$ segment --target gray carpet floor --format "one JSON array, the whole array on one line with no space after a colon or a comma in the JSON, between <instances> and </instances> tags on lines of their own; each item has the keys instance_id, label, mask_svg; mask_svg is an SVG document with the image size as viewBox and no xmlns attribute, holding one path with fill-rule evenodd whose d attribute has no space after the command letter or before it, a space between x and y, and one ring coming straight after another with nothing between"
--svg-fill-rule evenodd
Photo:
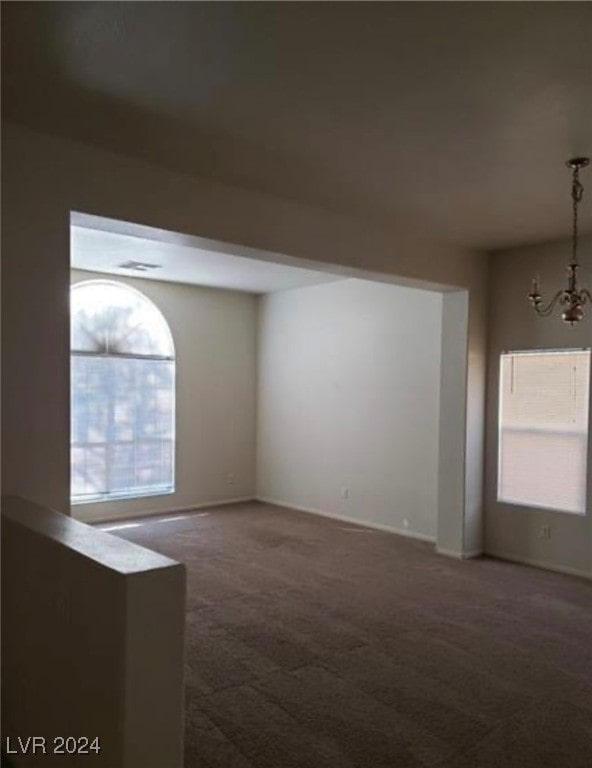
<instances>
[{"instance_id":1,"label":"gray carpet floor","mask_svg":"<svg viewBox=\"0 0 592 768\"><path fill-rule=\"evenodd\" d=\"M187 563L188 579L186 674L186 768L522 768L590 768L592 764L592 582L490 559L458 561L437 556L429 544L306 514L254 503L203 511L181 519L147 518L137 527L118 530L117 534Z\"/></svg>"}]
</instances>

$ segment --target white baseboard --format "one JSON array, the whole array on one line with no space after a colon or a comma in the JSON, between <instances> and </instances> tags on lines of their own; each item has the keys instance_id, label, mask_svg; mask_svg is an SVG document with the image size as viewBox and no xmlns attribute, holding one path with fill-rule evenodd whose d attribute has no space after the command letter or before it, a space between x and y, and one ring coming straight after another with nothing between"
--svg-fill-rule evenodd
<instances>
[{"instance_id":1,"label":"white baseboard","mask_svg":"<svg viewBox=\"0 0 592 768\"><path fill-rule=\"evenodd\" d=\"M488 549L484 554L491 557L506 561L513 562L563 574L592 580L592 572L586 571L565 566L559 565L542 560L521 557L516 555Z\"/></svg>"},{"instance_id":2,"label":"white baseboard","mask_svg":"<svg viewBox=\"0 0 592 768\"><path fill-rule=\"evenodd\" d=\"M223 500L204 502L189 506L169 508L161 510L155 510L132 512L127 512L123 515L112 515L84 519L80 517L73 518L88 524L100 524L110 522L117 522L141 518L186 513L205 508L216 507L252 502L257 500L253 495L246 497L240 497Z\"/></svg>"},{"instance_id":3,"label":"white baseboard","mask_svg":"<svg viewBox=\"0 0 592 768\"><path fill-rule=\"evenodd\" d=\"M459 559L471 559L479 557L484 554L482 550L476 550L465 552L460 552L452 550L436 547L436 552L443 556Z\"/></svg>"},{"instance_id":4,"label":"white baseboard","mask_svg":"<svg viewBox=\"0 0 592 768\"><path fill-rule=\"evenodd\" d=\"M278 500L259 496L256 501L282 507L348 523L384 532L391 533L432 543L435 543L435 538L427 535L371 521L361 521L360 519L336 513L327 512L316 508L301 506Z\"/></svg>"}]
</instances>

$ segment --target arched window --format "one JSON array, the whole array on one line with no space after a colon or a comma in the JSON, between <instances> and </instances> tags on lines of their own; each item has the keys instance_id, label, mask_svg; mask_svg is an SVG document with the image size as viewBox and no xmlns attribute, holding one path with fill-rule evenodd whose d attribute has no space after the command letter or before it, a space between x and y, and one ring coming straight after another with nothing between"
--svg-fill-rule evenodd
<instances>
[{"instance_id":1,"label":"arched window","mask_svg":"<svg viewBox=\"0 0 592 768\"><path fill-rule=\"evenodd\" d=\"M167 322L154 304L141 293L126 285L106 280L92 280L73 285L71 289L71 498L73 503L171 493L174 488L175 358L173 341Z\"/></svg>"}]
</instances>

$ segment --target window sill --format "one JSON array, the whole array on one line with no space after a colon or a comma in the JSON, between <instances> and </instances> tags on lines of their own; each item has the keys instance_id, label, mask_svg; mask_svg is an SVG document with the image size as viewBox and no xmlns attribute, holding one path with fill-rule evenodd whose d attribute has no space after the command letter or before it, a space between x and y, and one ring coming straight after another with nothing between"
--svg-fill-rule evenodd
<instances>
[{"instance_id":1,"label":"window sill","mask_svg":"<svg viewBox=\"0 0 592 768\"><path fill-rule=\"evenodd\" d=\"M160 496L172 495L175 491L175 487L167 487L161 488L142 491L142 490L130 492L103 494L82 498L72 497L70 502L72 506L91 504L116 501L130 501L136 499Z\"/></svg>"},{"instance_id":2,"label":"window sill","mask_svg":"<svg viewBox=\"0 0 592 768\"><path fill-rule=\"evenodd\" d=\"M585 517L587 513L586 510L580 511L561 509L555 507L532 503L499 498L497 498L496 503L509 507L519 507L525 509L529 509L534 511L549 512L565 515L569 515L579 517Z\"/></svg>"}]
</instances>

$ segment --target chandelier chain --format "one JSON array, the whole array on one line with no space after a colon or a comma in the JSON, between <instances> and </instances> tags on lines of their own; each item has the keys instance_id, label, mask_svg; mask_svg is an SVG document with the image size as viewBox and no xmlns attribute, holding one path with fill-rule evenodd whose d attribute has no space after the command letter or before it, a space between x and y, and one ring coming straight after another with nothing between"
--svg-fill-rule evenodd
<instances>
[{"instance_id":1,"label":"chandelier chain","mask_svg":"<svg viewBox=\"0 0 592 768\"><path fill-rule=\"evenodd\" d=\"M579 166L573 168L572 196L573 212L572 250L572 264L577 264L578 219L578 205L581 201L583 196L583 187L579 180Z\"/></svg>"}]
</instances>

